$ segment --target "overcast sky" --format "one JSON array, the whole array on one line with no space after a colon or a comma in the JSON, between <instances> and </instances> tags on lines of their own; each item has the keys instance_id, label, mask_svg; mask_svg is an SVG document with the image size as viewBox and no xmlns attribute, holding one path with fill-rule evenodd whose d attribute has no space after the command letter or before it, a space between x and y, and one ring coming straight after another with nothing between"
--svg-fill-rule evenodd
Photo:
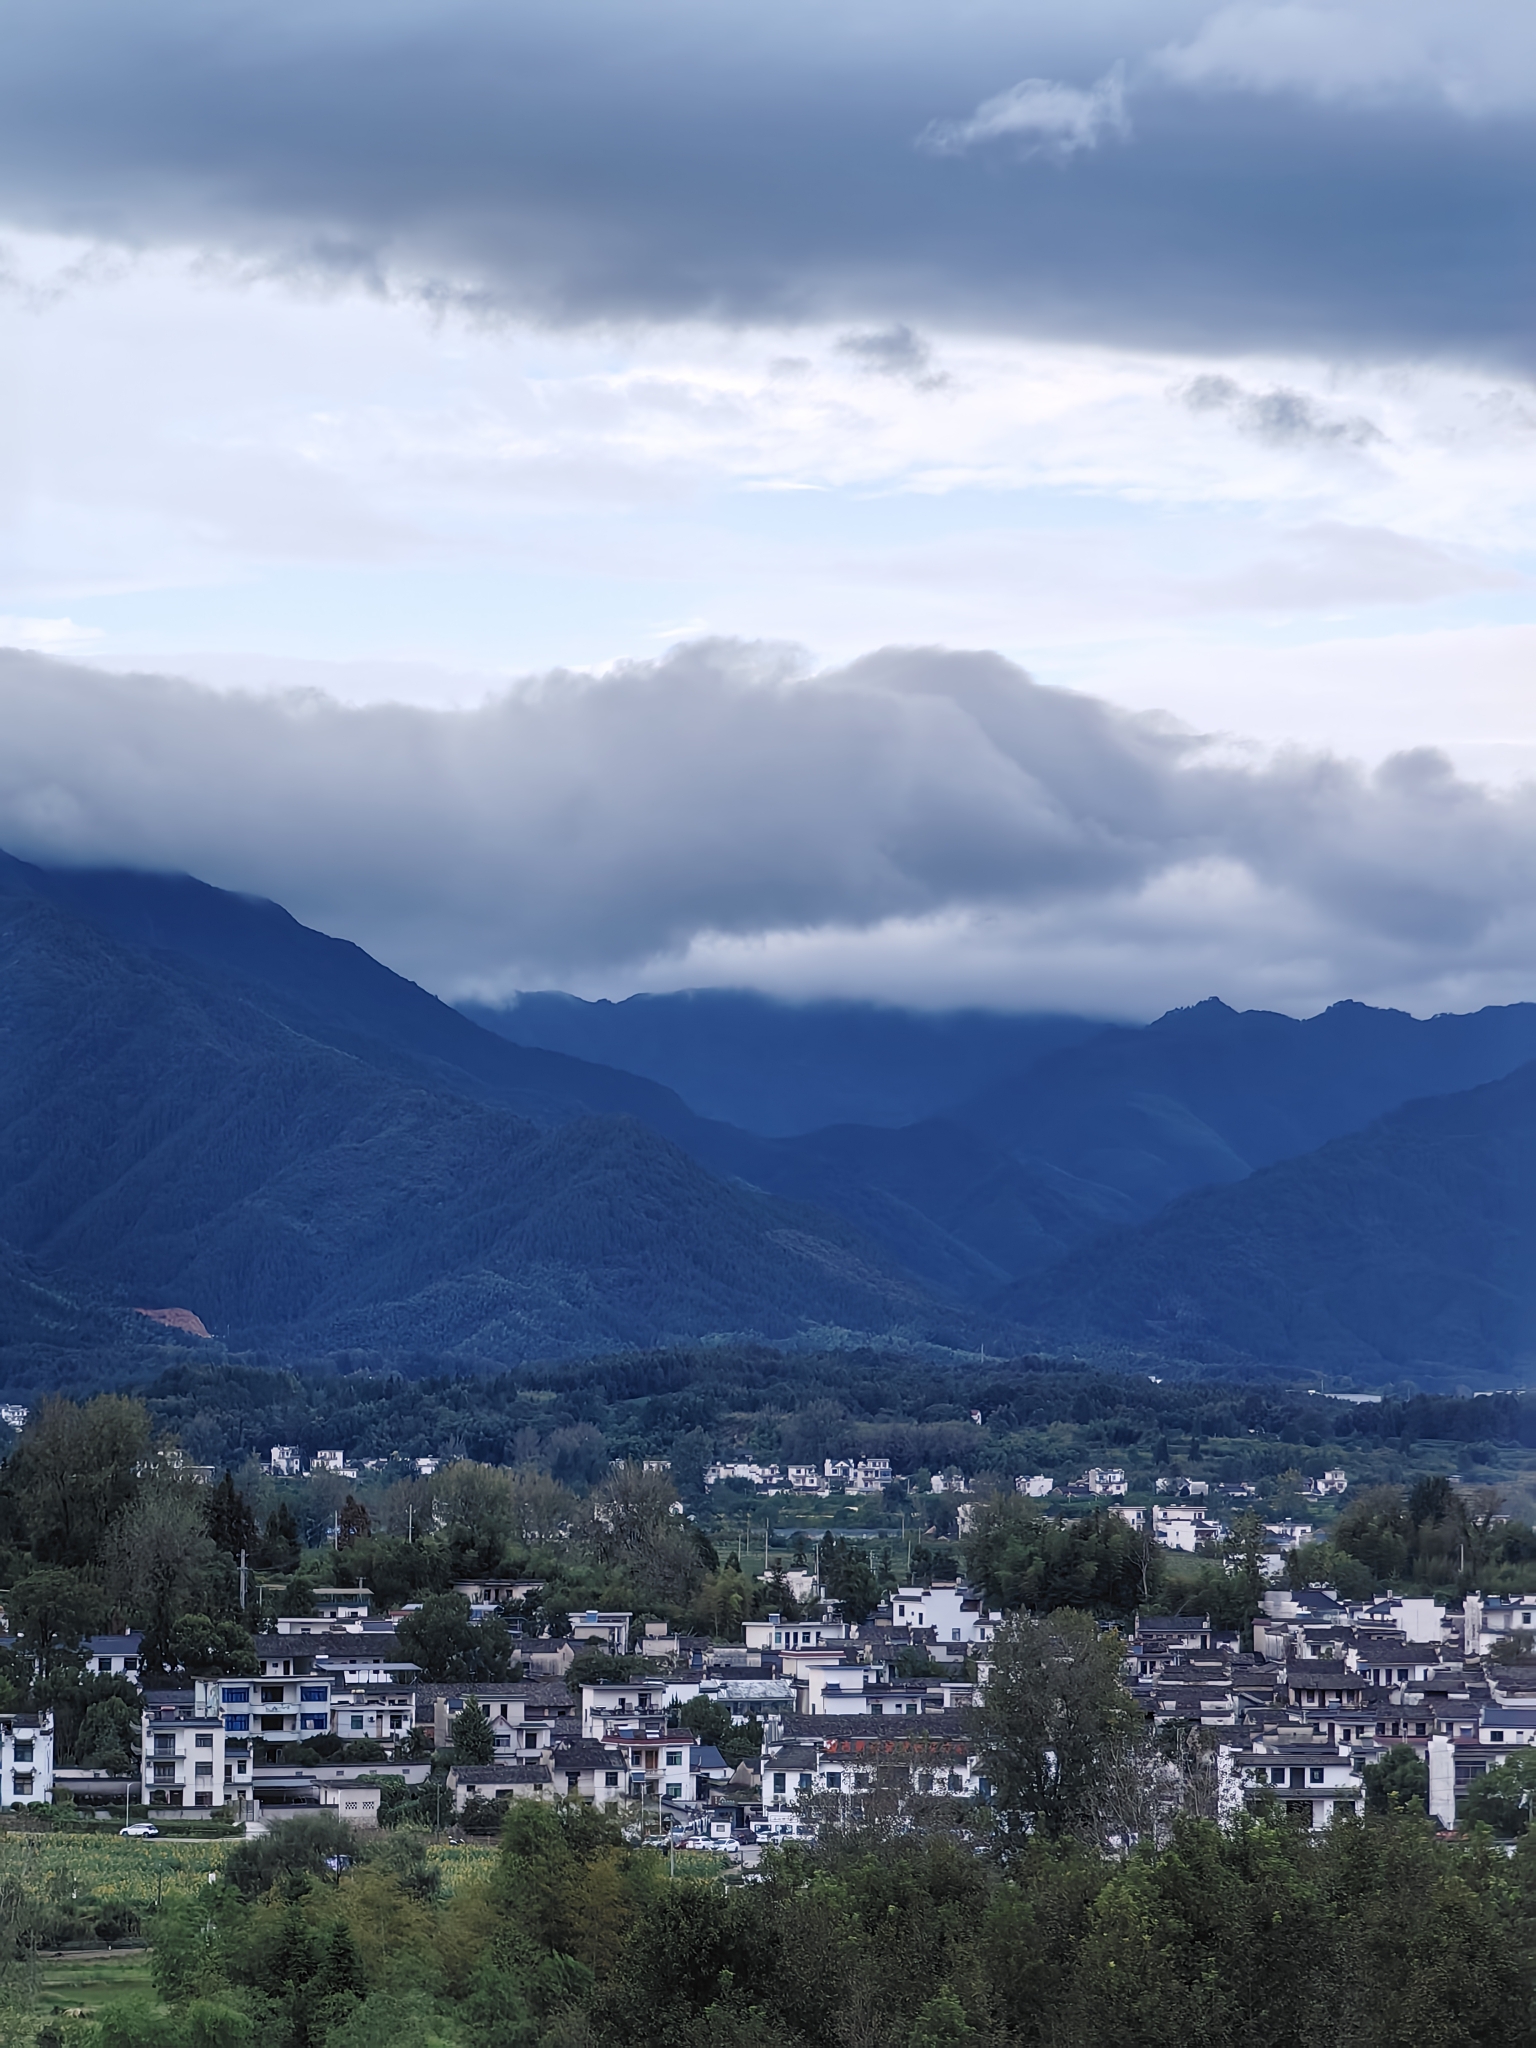
<instances>
[{"instance_id":1,"label":"overcast sky","mask_svg":"<svg viewBox=\"0 0 1536 2048\"><path fill-rule=\"evenodd\" d=\"M1157 0L549 3L11 0L0 80L0 644L0 842L23 855L164 864L270 894L447 994L558 984L593 994L721 981L922 1001L1073 1005L1134 1017L1209 994L1303 1011L1348 994L1424 1010L1535 995L1536 735L1536 15L1505 0Z\"/></svg>"}]
</instances>

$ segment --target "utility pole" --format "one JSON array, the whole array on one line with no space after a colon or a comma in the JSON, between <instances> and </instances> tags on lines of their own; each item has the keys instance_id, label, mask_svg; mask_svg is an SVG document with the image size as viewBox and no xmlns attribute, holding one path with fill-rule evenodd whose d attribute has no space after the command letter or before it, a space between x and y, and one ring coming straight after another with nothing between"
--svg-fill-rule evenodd
<instances>
[{"instance_id":1,"label":"utility pole","mask_svg":"<svg viewBox=\"0 0 1536 2048\"><path fill-rule=\"evenodd\" d=\"M239 1603L243 1612L247 1605L247 1580L248 1576L247 1559L247 1552L243 1547L240 1554L239 1575Z\"/></svg>"}]
</instances>

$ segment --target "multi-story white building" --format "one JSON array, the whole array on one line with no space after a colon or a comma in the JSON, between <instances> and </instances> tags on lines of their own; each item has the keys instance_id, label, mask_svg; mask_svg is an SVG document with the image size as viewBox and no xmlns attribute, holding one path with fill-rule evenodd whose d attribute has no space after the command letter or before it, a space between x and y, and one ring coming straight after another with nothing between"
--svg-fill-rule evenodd
<instances>
[{"instance_id":1,"label":"multi-story white building","mask_svg":"<svg viewBox=\"0 0 1536 2048\"><path fill-rule=\"evenodd\" d=\"M357 1477L355 1468L349 1465L343 1450L322 1449L316 1451L311 1462L311 1472L326 1472L345 1477Z\"/></svg>"},{"instance_id":2,"label":"multi-story white building","mask_svg":"<svg viewBox=\"0 0 1536 2048\"><path fill-rule=\"evenodd\" d=\"M1018 1474L1014 1481L1015 1490L1026 1497L1039 1499L1046 1497L1053 1491L1054 1481L1052 1476L1041 1474L1027 1476Z\"/></svg>"},{"instance_id":3,"label":"multi-story white building","mask_svg":"<svg viewBox=\"0 0 1536 2048\"><path fill-rule=\"evenodd\" d=\"M153 1698L147 1702L141 1718L142 1797L146 1806L218 1808L248 1789L251 1781L249 1737L236 1736L232 1749L228 1747L217 1682L200 1681L189 1704L185 1698Z\"/></svg>"},{"instance_id":4,"label":"multi-story white building","mask_svg":"<svg viewBox=\"0 0 1536 2048\"><path fill-rule=\"evenodd\" d=\"M303 1463L299 1446L272 1446L270 1454L270 1469L274 1477L298 1477L302 1475Z\"/></svg>"},{"instance_id":5,"label":"multi-story white building","mask_svg":"<svg viewBox=\"0 0 1536 2048\"><path fill-rule=\"evenodd\" d=\"M0 1715L0 1808L51 1801L54 1782L54 1740L52 1714L47 1711Z\"/></svg>"}]
</instances>

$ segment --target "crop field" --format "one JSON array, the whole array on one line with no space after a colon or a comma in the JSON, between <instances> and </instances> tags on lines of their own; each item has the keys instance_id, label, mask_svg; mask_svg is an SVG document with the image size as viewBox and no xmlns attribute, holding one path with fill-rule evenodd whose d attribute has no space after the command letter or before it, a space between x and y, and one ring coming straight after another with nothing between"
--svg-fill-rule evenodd
<instances>
[{"instance_id":1,"label":"crop field","mask_svg":"<svg viewBox=\"0 0 1536 2048\"><path fill-rule=\"evenodd\" d=\"M18 1886L30 1903L47 1906L62 1919L79 1923L64 1938L91 1940L96 1922L150 1914L164 1898L191 1895L207 1885L209 1872L220 1872L230 1846L227 1842L126 1841L115 1836L84 1837L0 1834L0 1887Z\"/></svg>"}]
</instances>

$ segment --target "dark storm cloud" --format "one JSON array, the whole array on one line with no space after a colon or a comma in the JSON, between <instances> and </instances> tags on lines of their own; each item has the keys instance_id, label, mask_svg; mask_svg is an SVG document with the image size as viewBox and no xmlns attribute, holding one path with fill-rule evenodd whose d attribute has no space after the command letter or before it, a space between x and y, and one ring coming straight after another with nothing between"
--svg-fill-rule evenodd
<instances>
[{"instance_id":1,"label":"dark storm cloud","mask_svg":"<svg viewBox=\"0 0 1536 2048\"><path fill-rule=\"evenodd\" d=\"M1361 49L1324 33L1355 22L1365 52L1431 17L1450 37L1506 33L1487 9L1345 0L1330 11L1163 3L1026 9L985 0L962 12L934 4L749 7L724 0L493 6L470 0L288 0L257 9L223 0L22 0L8 9L0 92L0 214L16 223L138 242L187 240L239 261L410 292L442 305L570 320L693 317L981 326L1166 346L1451 351L1522 364L1531 350L1531 204L1536 126L1508 91L1435 93L1432 37L1361 75ZM1315 16L1317 87L1297 73L1297 36L1277 15Z\"/></svg>"}]
</instances>

